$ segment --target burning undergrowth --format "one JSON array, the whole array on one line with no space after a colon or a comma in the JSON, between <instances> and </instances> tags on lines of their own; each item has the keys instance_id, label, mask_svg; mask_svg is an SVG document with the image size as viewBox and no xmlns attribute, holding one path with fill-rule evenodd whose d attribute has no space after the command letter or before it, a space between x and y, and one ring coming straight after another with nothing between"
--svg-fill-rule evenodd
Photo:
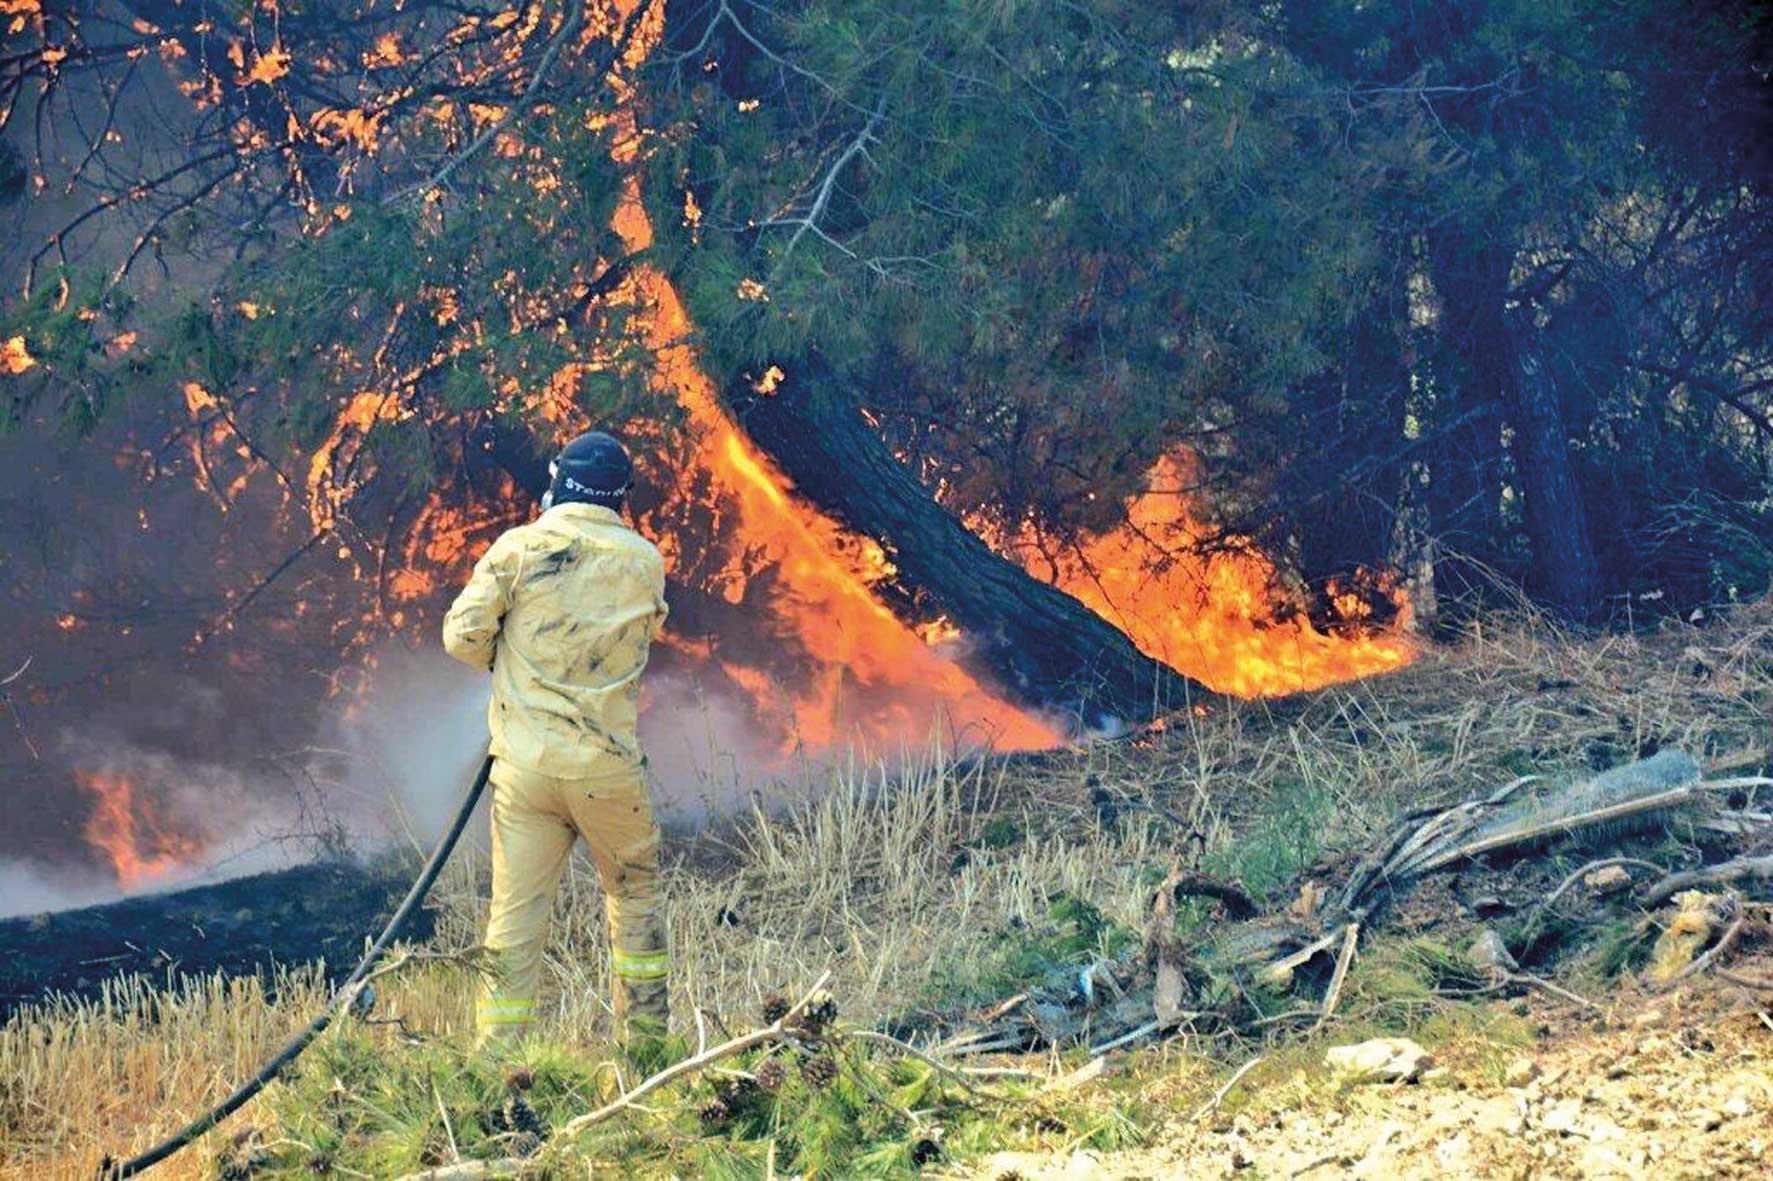
<instances>
[{"instance_id":1,"label":"burning undergrowth","mask_svg":"<svg viewBox=\"0 0 1773 1181\"><path fill-rule=\"evenodd\" d=\"M204 453L202 418L186 456L173 458L153 484L130 486L139 459L120 450L114 490L136 510L106 500L97 513L118 518L104 561L74 577L47 553L36 578L40 618L10 641L57 671L18 685L17 733L60 733L47 759L25 764L37 807L63 819L59 836L3 851L54 865L85 862L126 892L189 880L217 861L237 858L243 830L263 842L300 835L324 811L327 825L386 814L389 799L420 815L435 815L471 751L481 687L444 662L419 659L443 604L487 540L529 511L508 476L471 465L457 493L389 507L384 531L401 539L374 545L362 525L290 515L298 505L236 453L236 498L215 500L229 458ZM716 805L854 746L870 757L923 743L935 725L957 746L1011 751L1050 748L1067 740L1067 722L1012 702L969 660L969 638L941 620L909 621L894 612L893 564L882 550L809 507L721 412L688 352L661 347L661 378L690 411L689 446L646 465L658 481L637 517L671 563L673 624L658 649L644 700L644 728L666 799L691 806ZM1186 567L1141 559L1135 538L1185 520L1171 491L1130 507L1127 537L1103 537L1068 563L1042 572L1129 633L1148 654L1243 696L1285 692L1398 667L1409 659L1409 643L1397 636L1319 632L1300 614L1272 619L1259 556ZM437 734L455 737L451 772L429 765ZM118 641L141 653L131 665L104 670ZM335 427L341 437L366 426L350 404ZM75 523L47 521L54 547L75 533ZM291 807L290 775L319 802ZM242 545L241 534L257 528L278 545ZM221 560L207 566L185 520ZM158 502L198 500L168 515ZM193 480L182 489L166 477L182 470ZM166 593L173 571L187 597ZM659 279L650 299L670 300ZM335 446L316 455L356 454Z\"/></svg>"}]
</instances>

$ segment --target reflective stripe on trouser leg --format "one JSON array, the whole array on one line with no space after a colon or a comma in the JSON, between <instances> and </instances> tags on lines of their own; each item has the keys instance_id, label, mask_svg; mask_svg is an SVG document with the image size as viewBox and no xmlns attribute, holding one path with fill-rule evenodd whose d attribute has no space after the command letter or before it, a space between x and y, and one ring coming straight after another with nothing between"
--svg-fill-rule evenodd
<instances>
[{"instance_id":1,"label":"reflective stripe on trouser leg","mask_svg":"<svg viewBox=\"0 0 1773 1181\"><path fill-rule=\"evenodd\" d=\"M535 1004L534 999L511 997L482 996L476 1002L476 1025L483 1034L501 1035L531 1024L535 1018Z\"/></svg>"},{"instance_id":2,"label":"reflective stripe on trouser leg","mask_svg":"<svg viewBox=\"0 0 1773 1181\"><path fill-rule=\"evenodd\" d=\"M667 1031L669 1013L668 992L669 957L666 951L634 953L617 949L612 950L612 1007L618 1018L622 1033L662 1035Z\"/></svg>"},{"instance_id":3,"label":"reflective stripe on trouser leg","mask_svg":"<svg viewBox=\"0 0 1773 1181\"><path fill-rule=\"evenodd\" d=\"M627 981L642 981L663 979L668 975L669 967L668 951L636 953L626 952L618 948L612 951L612 967L615 974Z\"/></svg>"},{"instance_id":4,"label":"reflective stripe on trouser leg","mask_svg":"<svg viewBox=\"0 0 1773 1181\"><path fill-rule=\"evenodd\" d=\"M668 983L670 961L658 887L658 843L655 829L637 844L624 851L607 899L606 911L611 943L612 1008L620 1024L633 1033L634 1019L642 1019L656 1032L662 1032L669 1016Z\"/></svg>"}]
</instances>

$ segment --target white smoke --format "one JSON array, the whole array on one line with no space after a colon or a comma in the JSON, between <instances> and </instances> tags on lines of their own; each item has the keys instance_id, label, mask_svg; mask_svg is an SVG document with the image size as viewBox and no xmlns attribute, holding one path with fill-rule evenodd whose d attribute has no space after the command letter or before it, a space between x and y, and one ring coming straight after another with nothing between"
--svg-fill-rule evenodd
<instances>
[{"instance_id":1,"label":"white smoke","mask_svg":"<svg viewBox=\"0 0 1773 1181\"><path fill-rule=\"evenodd\" d=\"M354 820L353 829L361 839L376 845L393 839L428 848L446 829L482 760L487 746L486 713L492 679L449 658L440 648L388 643L374 654L370 673L350 704L324 726L329 749L320 752L328 770L330 794Z\"/></svg>"},{"instance_id":2,"label":"white smoke","mask_svg":"<svg viewBox=\"0 0 1773 1181\"><path fill-rule=\"evenodd\" d=\"M139 883L130 893L151 893L396 846L428 852L451 820L487 748L486 711L491 679L448 658L439 647L390 642L374 653L359 689L324 717L311 746L267 754L246 767L205 764L125 742L80 735L80 768L125 776L143 801L164 814L171 829L201 839L202 854ZM660 819L669 827L691 826L740 807L813 789L849 751L783 751L780 737L759 725L751 704L729 688L708 689L690 670L654 668L644 681L640 730ZM0 860L0 917L114 901L125 894L107 868L56 866ZM483 800L466 840L485 845L487 801Z\"/></svg>"}]
</instances>

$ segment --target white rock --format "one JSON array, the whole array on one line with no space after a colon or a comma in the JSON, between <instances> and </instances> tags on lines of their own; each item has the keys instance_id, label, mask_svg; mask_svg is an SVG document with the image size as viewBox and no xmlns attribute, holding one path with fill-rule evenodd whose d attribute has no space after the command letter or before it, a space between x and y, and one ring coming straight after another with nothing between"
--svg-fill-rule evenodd
<instances>
[{"instance_id":1,"label":"white rock","mask_svg":"<svg viewBox=\"0 0 1773 1181\"><path fill-rule=\"evenodd\" d=\"M1407 1038L1377 1038L1363 1043L1334 1047L1326 1052L1325 1062L1333 1071L1365 1081L1411 1082L1415 1080L1434 1063L1430 1054L1417 1043Z\"/></svg>"},{"instance_id":2,"label":"white rock","mask_svg":"<svg viewBox=\"0 0 1773 1181\"><path fill-rule=\"evenodd\" d=\"M1102 1173L1102 1161L1096 1154L1087 1150L1080 1150L1072 1155L1063 1174L1064 1177L1082 1179L1099 1177Z\"/></svg>"},{"instance_id":3,"label":"white rock","mask_svg":"<svg viewBox=\"0 0 1773 1181\"><path fill-rule=\"evenodd\" d=\"M1461 1169L1469 1166L1471 1155L1471 1144L1469 1136L1464 1133L1460 1133L1438 1143L1432 1152L1437 1164L1444 1169Z\"/></svg>"},{"instance_id":4,"label":"white rock","mask_svg":"<svg viewBox=\"0 0 1773 1181\"><path fill-rule=\"evenodd\" d=\"M1549 1131L1560 1134L1570 1134L1575 1130L1581 1113L1581 1100L1568 1099L1556 1102L1546 1110L1541 1118L1541 1126Z\"/></svg>"}]
</instances>

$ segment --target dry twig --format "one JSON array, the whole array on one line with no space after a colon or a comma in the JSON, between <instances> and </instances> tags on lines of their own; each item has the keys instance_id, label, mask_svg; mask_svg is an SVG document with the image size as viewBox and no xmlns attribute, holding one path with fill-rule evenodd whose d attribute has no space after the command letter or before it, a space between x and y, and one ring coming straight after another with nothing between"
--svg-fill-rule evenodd
<instances>
[{"instance_id":1,"label":"dry twig","mask_svg":"<svg viewBox=\"0 0 1773 1181\"><path fill-rule=\"evenodd\" d=\"M1264 1057L1258 1056L1243 1064L1214 1094L1209 1100L1194 1111L1190 1117L1190 1122L1197 1122L1217 1108L1229 1093L1241 1079L1263 1061Z\"/></svg>"}]
</instances>

